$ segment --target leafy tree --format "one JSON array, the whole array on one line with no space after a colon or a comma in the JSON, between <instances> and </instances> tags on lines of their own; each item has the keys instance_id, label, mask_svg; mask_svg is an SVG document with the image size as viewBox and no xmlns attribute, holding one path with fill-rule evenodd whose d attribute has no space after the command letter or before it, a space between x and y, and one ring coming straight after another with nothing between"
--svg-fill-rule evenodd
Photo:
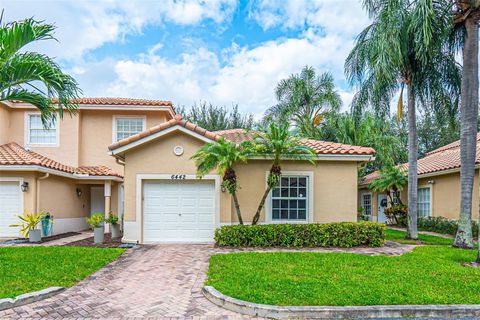
<instances>
[{"instance_id":1,"label":"leafy tree","mask_svg":"<svg viewBox=\"0 0 480 320\"><path fill-rule=\"evenodd\" d=\"M64 109L71 113L76 113L77 105L72 102L81 92L76 81L70 76L62 72L61 68L48 56L35 52L21 52L26 45L43 40L55 40L53 34L55 26L30 19L7 23L3 23L3 11L0 20L0 88L1 92L0 101L16 100L32 104L40 110L42 123L47 127L56 120L57 112L62 118ZM53 97L57 100L49 99Z\"/></svg>"},{"instance_id":2,"label":"leafy tree","mask_svg":"<svg viewBox=\"0 0 480 320\"><path fill-rule=\"evenodd\" d=\"M253 145L254 149L254 154L264 157L273 161L267 180L267 187L258 207L252 222L253 225L257 224L260 217L261 210L263 209L267 196L274 187L278 185L282 173L280 163L281 159L296 160L304 160L314 164L317 156L314 150L302 144L300 139L292 134L289 130L289 124L284 122L282 123L271 122L269 125L258 132L255 132Z\"/></svg>"},{"instance_id":3,"label":"leafy tree","mask_svg":"<svg viewBox=\"0 0 480 320\"><path fill-rule=\"evenodd\" d=\"M216 169L221 176L222 174L222 186L226 188L233 197L236 212L239 223L243 225L243 220L237 195L237 191L239 187L236 173L233 167L237 162L246 163L248 154L251 152L249 143L243 143L238 145L233 142L221 138L220 140L206 144L202 147L191 157L195 162L197 169L197 175L201 178L210 172Z\"/></svg>"},{"instance_id":4,"label":"leafy tree","mask_svg":"<svg viewBox=\"0 0 480 320\"><path fill-rule=\"evenodd\" d=\"M251 129L256 125L252 114L246 115L242 115L238 110L238 105L234 105L231 110L224 106L215 106L210 103L202 102L199 105L195 104L188 110L183 107L177 107L176 109L177 113L181 114L187 120L209 131L215 131L240 128L243 129Z\"/></svg>"},{"instance_id":5,"label":"leafy tree","mask_svg":"<svg viewBox=\"0 0 480 320\"><path fill-rule=\"evenodd\" d=\"M293 122L299 134L303 137L311 138L315 135L316 129L322 122L330 111L336 111L340 108L342 101L335 88L333 77L330 73L325 72L317 76L314 68L305 65L300 74L293 74L289 78L281 80L277 85L275 92L278 100L278 104L268 109L266 113L267 120L282 121Z\"/></svg>"},{"instance_id":6,"label":"leafy tree","mask_svg":"<svg viewBox=\"0 0 480 320\"><path fill-rule=\"evenodd\" d=\"M418 140L416 122L416 104L435 104L445 100L454 101L458 93L458 84L461 78L460 71L452 53L444 48L445 40L451 29L451 18L443 2L424 0L364 0L363 4L373 22L358 35L354 48L345 62L346 74L351 84L359 86L359 90L353 101L354 112L359 115L366 106L371 105L379 114L388 114L391 100L400 90L400 98L398 104L398 118L402 118L403 106L403 88L407 87L408 135L408 238L418 239L417 220L417 172Z\"/></svg>"}]
</instances>

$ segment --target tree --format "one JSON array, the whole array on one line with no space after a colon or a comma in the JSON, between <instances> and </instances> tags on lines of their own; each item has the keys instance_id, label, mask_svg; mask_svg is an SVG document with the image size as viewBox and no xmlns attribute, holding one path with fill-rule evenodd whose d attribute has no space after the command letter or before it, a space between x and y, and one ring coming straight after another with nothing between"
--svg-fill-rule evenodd
<instances>
[{"instance_id":1,"label":"tree","mask_svg":"<svg viewBox=\"0 0 480 320\"><path fill-rule=\"evenodd\" d=\"M463 76L461 84L461 121L460 145L461 155L461 166L460 170L461 196L459 224L454 243L454 247L469 248L474 249L472 233L472 221L471 223L473 185L475 173L475 165L477 141L476 137L477 133L478 109L479 96L478 53L478 25L480 18L480 0L455 0L455 17L454 21L457 28L461 28L464 30L463 39L460 40L463 46ZM480 252L478 259L480 263Z\"/></svg>"},{"instance_id":2,"label":"tree","mask_svg":"<svg viewBox=\"0 0 480 320\"><path fill-rule=\"evenodd\" d=\"M202 147L191 157L195 162L197 169L197 175L201 178L213 170L217 169L219 174L222 175L222 186L226 188L233 197L236 212L239 223L243 225L243 220L237 195L237 191L239 187L236 173L233 167L237 162L246 163L248 155L251 152L249 143L243 143L238 145L233 142L221 138L220 140L206 144Z\"/></svg>"},{"instance_id":3,"label":"tree","mask_svg":"<svg viewBox=\"0 0 480 320\"><path fill-rule=\"evenodd\" d=\"M315 134L316 129L329 112L338 110L342 103L341 99L336 91L333 76L327 72L321 73L318 77L313 67L305 66L302 70L300 74L293 74L289 78L281 80L277 85L275 93L279 104L267 109L266 116L268 120L293 122L300 135L311 139Z\"/></svg>"},{"instance_id":4,"label":"tree","mask_svg":"<svg viewBox=\"0 0 480 320\"><path fill-rule=\"evenodd\" d=\"M407 87L408 139L408 238L418 239L417 220L417 168L418 146L416 120L416 103L434 105L446 99L453 101L458 93L458 84L461 78L459 68L451 51L445 49L445 40L451 29L451 18L444 2L424 0L364 0L363 3L373 22L358 35L354 48L345 61L346 74L350 83L360 88L353 101L354 113L359 114L369 104L380 114L388 114L392 98L400 91L397 114L400 121L403 111L403 88Z\"/></svg>"},{"instance_id":5,"label":"tree","mask_svg":"<svg viewBox=\"0 0 480 320\"><path fill-rule=\"evenodd\" d=\"M267 180L267 187L258 207L251 225L256 225L260 217L261 210L263 209L267 196L274 187L278 185L282 173L280 163L281 159L292 160L303 160L315 164L315 159L318 157L314 150L302 144L299 138L291 134L288 123L281 123L271 122L268 126L260 131L255 133L253 142L254 154L269 159L271 158L273 162Z\"/></svg>"},{"instance_id":6,"label":"tree","mask_svg":"<svg viewBox=\"0 0 480 320\"><path fill-rule=\"evenodd\" d=\"M76 113L77 106L74 102L81 91L76 81L70 76L62 72L61 68L48 56L35 52L20 52L27 44L44 40L55 40L53 34L55 26L29 19L7 23L3 23L3 11L0 20L0 88L1 92L0 101L16 100L32 104L40 110L42 123L47 127L56 120L57 112L62 118L64 109L71 113Z\"/></svg>"},{"instance_id":7,"label":"tree","mask_svg":"<svg viewBox=\"0 0 480 320\"><path fill-rule=\"evenodd\" d=\"M379 177L369 184L370 189L375 192L385 192L393 205L394 201L392 195L392 191L397 198L401 204L403 204L399 196L399 192L402 191L404 186L407 185L408 181L407 174L406 176L405 171L396 167L386 167L379 172Z\"/></svg>"},{"instance_id":8,"label":"tree","mask_svg":"<svg viewBox=\"0 0 480 320\"><path fill-rule=\"evenodd\" d=\"M176 109L177 113L181 114L187 120L207 130L212 131L241 128L242 129L251 129L256 125L252 114L242 115L238 110L238 105L234 105L230 111L227 107L215 106L210 103L202 102L199 105L195 104L188 110L183 107L177 107Z\"/></svg>"}]
</instances>

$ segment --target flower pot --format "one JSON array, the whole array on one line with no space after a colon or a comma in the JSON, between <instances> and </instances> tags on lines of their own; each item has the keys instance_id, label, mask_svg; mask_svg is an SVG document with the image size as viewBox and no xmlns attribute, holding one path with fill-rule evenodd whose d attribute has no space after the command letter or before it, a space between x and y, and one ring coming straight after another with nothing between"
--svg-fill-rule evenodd
<instances>
[{"instance_id":1,"label":"flower pot","mask_svg":"<svg viewBox=\"0 0 480 320\"><path fill-rule=\"evenodd\" d=\"M102 227L95 227L94 230L94 243L97 244L102 244L104 241L104 226L100 226Z\"/></svg>"},{"instance_id":2,"label":"flower pot","mask_svg":"<svg viewBox=\"0 0 480 320\"><path fill-rule=\"evenodd\" d=\"M121 236L120 231L120 225L118 224L111 224L111 238L114 239L119 238Z\"/></svg>"},{"instance_id":3,"label":"flower pot","mask_svg":"<svg viewBox=\"0 0 480 320\"><path fill-rule=\"evenodd\" d=\"M41 240L41 230L37 229L33 230L30 230L28 234L29 240L29 242L40 242Z\"/></svg>"}]
</instances>

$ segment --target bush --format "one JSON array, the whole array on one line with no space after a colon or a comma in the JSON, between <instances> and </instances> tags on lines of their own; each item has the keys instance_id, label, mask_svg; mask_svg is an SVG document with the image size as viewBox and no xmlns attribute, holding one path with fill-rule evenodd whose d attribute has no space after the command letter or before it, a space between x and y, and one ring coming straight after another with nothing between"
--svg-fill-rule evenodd
<instances>
[{"instance_id":1,"label":"bush","mask_svg":"<svg viewBox=\"0 0 480 320\"><path fill-rule=\"evenodd\" d=\"M455 235L458 227L458 220L449 219L442 217L422 217L418 219L418 228L419 230L435 232L443 234ZM478 226L477 222L473 220L472 230L474 238L478 237Z\"/></svg>"},{"instance_id":2,"label":"bush","mask_svg":"<svg viewBox=\"0 0 480 320\"><path fill-rule=\"evenodd\" d=\"M327 247L331 246L338 247L349 247L362 246L379 247L384 245L386 232L386 228L384 224L371 222L340 222L338 223L314 224L275 224L247 226L243 225L225 226L216 229L215 234L215 238L216 244L220 246L243 247Z\"/></svg>"},{"instance_id":3,"label":"bush","mask_svg":"<svg viewBox=\"0 0 480 320\"><path fill-rule=\"evenodd\" d=\"M397 206L389 207L384 209L384 214L385 214L387 218L389 223L398 223L398 224L403 226L407 226L408 207L404 205L395 205Z\"/></svg>"}]
</instances>

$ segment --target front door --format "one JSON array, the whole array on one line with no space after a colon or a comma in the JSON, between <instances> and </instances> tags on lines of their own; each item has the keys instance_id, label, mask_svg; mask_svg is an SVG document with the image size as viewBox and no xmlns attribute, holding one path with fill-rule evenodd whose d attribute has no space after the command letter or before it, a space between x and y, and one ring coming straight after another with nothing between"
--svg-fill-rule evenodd
<instances>
[{"instance_id":1,"label":"front door","mask_svg":"<svg viewBox=\"0 0 480 320\"><path fill-rule=\"evenodd\" d=\"M384 210L387 208L388 202L387 198L388 199L386 194L379 194L378 197L377 208L378 206L377 213L377 221L382 223L386 223L387 222L387 218L385 214L384 215Z\"/></svg>"},{"instance_id":2,"label":"front door","mask_svg":"<svg viewBox=\"0 0 480 320\"><path fill-rule=\"evenodd\" d=\"M105 205L104 190L104 186L92 186L91 189L91 193L90 195L91 197L90 214L100 213L105 216Z\"/></svg>"}]
</instances>

